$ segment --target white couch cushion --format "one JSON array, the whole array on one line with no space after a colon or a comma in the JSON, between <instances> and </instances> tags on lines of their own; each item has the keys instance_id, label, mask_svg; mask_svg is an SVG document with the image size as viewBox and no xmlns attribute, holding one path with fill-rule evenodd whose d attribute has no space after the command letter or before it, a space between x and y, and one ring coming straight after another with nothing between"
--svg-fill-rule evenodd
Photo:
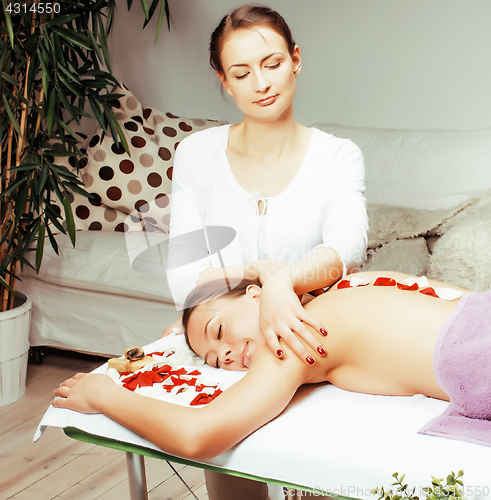
<instances>
[{"instance_id":1,"label":"white couch cushion","mask_svg":"<svg viewBox=\"0 0 491 500\"><path fill-rule=\"evenodd\" d=\"M76 249L72 246L68 236L60 234L56 236L59 247L60 255L56 255L48 241L46 242L43 262L38 276L32 269L24 267L24 275L28 274L30 280L37 279L53 284L85 290L92 290L120 295L154 299L163 299L173 304L166 278L165 273L145 274L132 269L128 255L124 233L118 232L90 231L77 231Z\"/></svg>"},{"instance_id":2,"label":"white couch cushion","mask_svg":"<svg viewBox=\"0 0 491 500\"><path fill-rule=\"evenodd\" d=\"M366 196L369 203L387 204L425 209L439 209L458 205L468 198L491 188L491 130L469 131L397 130L348 127L336 124L319 123L312 126L337 136L350 139L362 149L366 167Z\"/></svg>"}]
</instances>

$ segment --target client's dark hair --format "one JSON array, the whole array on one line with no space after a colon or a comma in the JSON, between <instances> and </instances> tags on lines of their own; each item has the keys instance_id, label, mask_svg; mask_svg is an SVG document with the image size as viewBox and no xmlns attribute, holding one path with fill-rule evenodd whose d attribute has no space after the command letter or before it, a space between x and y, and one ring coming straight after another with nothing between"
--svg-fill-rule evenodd
<instances>
[{"instance_id":1,"label":"client's dark hair","mask_svg":"<svg viewBox=\"0 0 491 500\"><path fill-rule=\"evenodd\" d=\"M184 304L184 310L182 316L182 321L186 342L189 348L194 352L194 350L190 344L188 336L188 326L191 315L198 306L204 303L212 301L220 297L239 297L245 294L246 290L249 285L254 285L261 287L260 279L244 279L229 291L224 293L224 287L226 282L222 279L217 279L198 285L187 297Z\"/></svg>"}]
</instances>

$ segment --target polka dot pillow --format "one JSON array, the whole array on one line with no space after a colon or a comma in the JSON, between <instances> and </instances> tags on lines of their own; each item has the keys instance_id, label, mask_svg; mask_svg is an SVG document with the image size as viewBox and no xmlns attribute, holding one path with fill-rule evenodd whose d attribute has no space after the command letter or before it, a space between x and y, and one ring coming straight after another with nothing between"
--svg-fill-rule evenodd
<instances>
[{"instance_id":1,"label":"polka dot pillow","mask_svg":"<svg viewBox=\"0 0 491 500\"><path fill-rule=\"evenodd\" d=\"M87 154L88 162L83 174L84 183L88 191L97 193L103 206L128 214L148 204L167 206L167 196L171 191L171 187L174 153L180 141L196 131L227 123L208 120L186 119L153 108L143 107L135 97L124 87L116 92L125 94L114 103L115 114L126 135L130 151L130 156L125 152L121 144L114 142L109 135L101 139L100 131L95 133L88 143Z\"/></svg>"},{"instance_id":2,"label":"polka dot pillow","mask_svg":"<svg viewBox=\"0 0 491 500\"><path fill-rule=\"evenodd\" d=\"M103 205L100 196L96 193L87 188L86 189L92 197L88 198L76 192L64 192L71 204L76 230L99 230L109 231L116 230L123 231L126 214L112 208ZM84 170L87 166L87 159L84 158L78 161L74 158L57 157L55 163L65 167L74 173L79 175L82 181L85 177ZM54 208L65 220L64 208L61 202L57 198L50 201ZM79 145L82 152L85 152L87 139ZM51 148L56 149L63 146L54 144ZM53 232L56 233L56 228L52 227ZM66 230L66 224L64 221L63 226ZM51 159L55 162L55 157Z\"/></svg>"}]
</instances>

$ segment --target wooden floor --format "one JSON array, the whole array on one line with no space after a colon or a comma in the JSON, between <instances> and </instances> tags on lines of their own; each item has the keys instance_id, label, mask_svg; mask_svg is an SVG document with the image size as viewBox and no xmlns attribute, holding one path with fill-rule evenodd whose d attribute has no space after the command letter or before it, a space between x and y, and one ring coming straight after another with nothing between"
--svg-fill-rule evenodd
<instances>
[{"instance_id":1,"label":"wooden floor","mask_svg":"<svg viewBox=\"0 0 491 500\"><path fill-rule=\"evenodd\" d=\"M76 441L66 437L61 429L48 428L36 444L31 441L39 422L53 397L53 392L60 382L78 372L90 371L104 362L104 358L51 349L47 351L41 365L30 363L28 368L27 393L20 401L0 408L0 499L49 500L53 499L66 500L129 500L125 453L115 450ZM208 499L202 469L176 464L171 464L192 490L194 495L164 461L145 457L149 500L194 499Z\"/></svg>"}]
</instances>

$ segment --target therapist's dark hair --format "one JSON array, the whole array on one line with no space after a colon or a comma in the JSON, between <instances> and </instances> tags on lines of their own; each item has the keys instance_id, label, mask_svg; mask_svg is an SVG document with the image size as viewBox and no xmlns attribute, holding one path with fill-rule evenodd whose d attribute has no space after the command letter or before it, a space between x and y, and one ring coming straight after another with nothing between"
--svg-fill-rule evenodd
<instances>
[{"instance_id":1,"label":"therapist's dark hair","mask_svg":"<svg viewBox=\"0 0 491 500\"><path fill-rule=\"evenodd\" d=\"M212 301L220 297L227 298L239 297L245 294L248 286L253 285L261 287L260 279L243 279L229 291L224 293L224 279L217 279L198 285L188 296L184 304L184 310L182 316L182 321L186 343L191 350L195 352L189 341L188 332L188 327L190 318L195 309L201 305Z\"/></svg>"},{"instance_id":2,"label":"therapist's dark hair","mask_svg":"<svg viewBox=\"0 0 491 500\"><path fill-rule=\"evenodd\" d=\"M250 29L259 26L265 26L271 28L284 38L291 56L295 54L295 45L290 28L282 16L271 8L263 5L250 3L239 7L234 10L223 18L212 34L209 48L210 56L210 64L213 69L219 73L224 74L221 58L221 53L225 42L231 33L241 29Z\"/></svg>"}]
</instances>

